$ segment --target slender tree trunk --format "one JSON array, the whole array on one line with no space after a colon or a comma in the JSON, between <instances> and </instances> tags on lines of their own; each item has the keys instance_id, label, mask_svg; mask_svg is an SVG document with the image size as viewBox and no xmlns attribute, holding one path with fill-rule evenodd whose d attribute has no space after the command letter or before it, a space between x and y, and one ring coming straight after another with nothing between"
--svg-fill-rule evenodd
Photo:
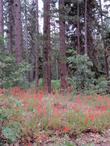
<instances>
[{"instance_id":1,"label":"slender tree trunk","mask_svg":"<svg viewBox=\"0 0 110 146\"><path fill-rule=\"evenodd\" d=\"M8 49L10 53L15 52L14 47L15 49L14 42L15 33L15 29L14 25L15 27L14 16L14 1L10 0L9 1L9 18L8 31Z\"/></svg>"},{"instance_id":2,"label":"slender tree trunk","mask_svg":"<svg viewBox=\"0 0 110 146\"><path fill-rule=\"evenodd\" d=\"M80 54L80 17L79 10L80 12L79 5L79 0L77 0L77 54Z\"/></svg>"},{"instance_id":3,"label":"slender tree trunk","mask_svg":"<svg viewBox=\"0 0 110 146\"><path fill-rule=\"evenodd\" d=\"M25 34L24 33L25 41L25 48L27 53L28 51L28 23L27 12L28 14L27 9L27 0L24 0L24 4L25 4L24 8L25 22L24 32Z\"/></svg>"},{"instance_id":4,"label":"slender tree trunk","mask_svg":"<svg viewBox=\"0 0 110 146\"><path fill-rule=\"evenodd\" d=\"M0 37L3 37L3 0L0 0Z\"/></svg>"},{"instance_id":5,"label":"slender tree trunk","mask_svg":"<svg viewBox=\"0 0 110 146\"><path fill-rule=\"evenodd\" d=\"M44 33L43 31L44 35L44 39L43 50L43 56L44 60L42 61L44 61L43 66L43 76L44 90L49 93L51 92L51 52L50 37L50 0L45 0L44 3L44 31L43 29Z\"/></svg>"},{"instance_id":6,"label":"slender tree trunk","mask_svg":"<svg viewBox=\"0 0 110 146\"><path fill-rule=\"evenodd\" d=\"M87 33L88 26L87 21L87 10L88 4L88 0L85 0L85 54L88 55L88 46L87 42L88 38Z\"/></svg>"},{"instance_id":7,"label":"slender tree trunk","mask_svg":"<svg viewBox=\"0 0 110 146\"><path fill-rule=\"evenodd\" d=\"M40 52L39 47L39 13L38 0L35 0L36 10L36 22L35 20L36 24L35 26L36 30L36 36L35 34L36 41L35 39L36 43L35 41L35 48L36 53L35 57L36 55L35 69L35 78L36 88L38 88L39 82L39 50Z\"/></svg>"},{"instance_id":8,"label":"slender tree trunk","mask_svg":"<svg viewBox=\"0 0 110 146\"><path fill-rule=\"evenodd\" d=\"M65 27L64 12L64 0L59 0L59 11L60 9L59 14L59 23L60 35L59 33L60 37L60 75L61 85L61 89L63 92L66 88L67 90L67 74L66 59L66 52L65 37Z\"/></svg>"},{"instance_id":9,"label":"slender tree trunk","mask_svg":"<svg viewBox=\"0 0 110 146\"><path fill-rule=\"evenodd\" d=\"M21 5L20 0L14 0L14 14L15 28L15 40L16 54L16 62L19 64L22 60L22 52L23 46L22 33L22 29L21 14Z\"/></svg>"},{"instance_id":10,"label":"slender tree trunk","mask_svg":"<svg viewBox=\"0 0 110 146\"><path fill-rule=\"evenodd\" d=\"M108 60L108 56L106 46L104 39L104 22L103 18L102 5L101 0L99 0L100 16L101 16L101 27L102 25L101 32L102 40L102 44L104 51L104 56L105 68L106 78L110 77L109 76L109 69Z\"/></svg>"}]
</instances>

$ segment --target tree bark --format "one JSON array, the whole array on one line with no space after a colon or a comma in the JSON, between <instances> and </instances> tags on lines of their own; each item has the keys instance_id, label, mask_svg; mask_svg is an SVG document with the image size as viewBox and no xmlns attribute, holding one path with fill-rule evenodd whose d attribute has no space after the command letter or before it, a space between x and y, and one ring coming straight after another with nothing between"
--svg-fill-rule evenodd
<instances>
[{"instance_id":1,"label":"tree bark","mask_svg":"<svg viewBox=\"0 0 110 146\"><path fill-rule=\"evenodd\" d=\"M21 5L20 0L14 0L14 14L15 28L15 40L16 54L16 62L19 64L22 60L22 52L23 46L22 33L22 29L21 14Z\"/></svg>"},{"instance_id":2,"label":"tree bark","mask_svg":"<svg viewBox=\"0 0 110 146\"><path fill-rule=\"evenodd\" d=\"M11 53L15 52L15 48L14 50L15 46L14 44L15 32L15 28L14 15L14 1L10 0L9 1L9 10L8 8L9 12L9 18L8 31L8 49L10 53Z\"/></svg>"},{"instance_id":3,"label":"tree bark","mask_svg":"<svg viewBox=\"0 0 110 146\"><path fill-rule=\"evenodd\" d=\"M39 50L40 52L39 47L39 13L38 0L35 0L36 12L35 14L36 16L35 20L36 18L35 22L36 22L35 28L36 30L35 33L36 31L35 39L36 37L35 42L35 52L36 50L35 54L36 52L35 58L36 56L35 69L35 78L36 88L38 88L39 82Z\"/></svg>"},{"instance_id":4,"label":"tree bark","mask_svg":"<svg viewBox=\"0 0 110 146\"><path fill-rule=\"evenodd\" d=\"M3 0L0 0L0 37L3 37Z\"/></svg>"},{"instance_id":5,"label":"tree bark","mask_svg":"<svg viewBox=\"0 0 110 146\"><path fill-rule=\"evenodd\" d=\"M59 0L59 27L60 31L59 36L60 34L60 77L61 83L60 81L61 87L61 91L65 91L63 90L67 89L67 73L66 58L66 52L65 37L65 27L64 12L64 0Z\"/></svg>"},{"instance_id":6,"label":"tree bark","mask_svg":"<svg viewBox=\"0 0 110 146\"><path fill-rule=\"evenodd\" d=\"M80 9L79 4L79 0L77 0L77 54L80 54L80 14L79 13Z\"/></svg>"},{"instance_id":7,"label":"tree bark","mask_svg":"<svg viewBox=\"0 0 110 146\"><path fill-rule=\"evenodd\" d=\"M87 24L88 26L87 21L87 10L88 2L89 1L85 0L85 55L88 55L88 48L87 39L88 41L87 30L88 27Z\"/></svg>"},{"instance_id":8,"label":"tree bark","mask_svg":"<svg viewBox=\"0 0 110 146\"><path fill-rule=\"evenodd\" d=\"M101 20L101 27L102 25L101 32L102 40L102 44L104 51L104 60L105 64L104 67L106 75L106 78L110 77L109 76L109 71L108 58L106 46L106 44L104 40L104 22L103 18L102 5L101 0L99 0L99 5Z\"/></svg>"},{"instance_id":9,"label":"tree bark","mask_svg":"<svg viewBox=\"0 0 110 146\"><path fill-rule=\"evenodd\" d=\"M24 31L25 35L24 33L25 41L25 48L27 52L28 50L28 19L27 12L28 14L27 7L27 0L24 0L24 6L25 4L24 9L25 24Z\"/></svg>"},{"instance_id":10,"label":"tree bark","mask_svg":"<svg viewBox=\"0 0 110 146\"><path fill-rule=\"evenodd\" d=\"M50 37L50 0L45 0L44 3L44 27L43 31L44 35L43 50L43 60L44 58L43 63L43 78L44 90L49 93L51 93L51 52Z\"/></svg>"}]
</instances>

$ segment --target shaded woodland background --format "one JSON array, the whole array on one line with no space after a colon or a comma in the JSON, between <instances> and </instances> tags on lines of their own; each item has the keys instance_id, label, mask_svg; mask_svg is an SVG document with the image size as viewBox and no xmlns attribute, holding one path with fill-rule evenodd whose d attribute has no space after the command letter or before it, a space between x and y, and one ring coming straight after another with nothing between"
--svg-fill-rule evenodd
<instances>
[{"instance_id":1,"label":"shaded woodland background","mask_svg":"<svg viewBox=\"0 0 110 146\"><path fill-rule=\"evenodd\" d=\"M104 0L104 3L100 0L56 0L47 0L43 1L43 11L39 11L39 0L31 0L33 1L25 0L0 0L0 88L7 88L15 86L28 87L35 86L37 90L41 86L45 91L50 92L55 89L60 89L61 92L70 88L75 92L86 92L109 93L110 85L109 81L110 63L110 12L110 4L109 0ZM43 30L41 33L40 30L41 21L40 16L43 20Z\"/></svg>"}]
</instances>

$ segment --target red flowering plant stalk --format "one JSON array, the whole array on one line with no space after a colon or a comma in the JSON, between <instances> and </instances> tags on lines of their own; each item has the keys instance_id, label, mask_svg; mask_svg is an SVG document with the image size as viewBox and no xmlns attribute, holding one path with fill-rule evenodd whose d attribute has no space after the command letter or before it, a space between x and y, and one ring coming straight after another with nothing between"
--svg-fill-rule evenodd
<instances>
[{"instance_id":1,"label":"red flowering plant stalk","mask_svg":"<svg viewBox=\"0 0 110 146\"><path fill-rule=\"evenodd\" d=\"M6 91L6 89L2 88L0 88L0 95L3 95Z\"/></svg>"},{"instance_id":2,"label":"red flowering plant stalk","mask_svg":"<svg viewBox=\"0 0 110 146\"><path fill-rule=\"evenodd\" d=\"M53 107L53 115L56 116L60 116L60 111L58 107Z\"/></svg>"},{"instance_id":3,"label":"red flowering plant stalk","mask_svg":"<svg viewBox=\"0 0 110 146\"><path fill-rule=\"evenodd\" d=\"M76 103L79 105L83 104L82 103L80 94L78 95L77 95L76 99Z\"/></svg>"},{"instance_id":4,"label":"red flowering plant stalk","mask_svg":"<svg viewBox=\"0 0 110 146\"><path fill-rule=\"evenodd\" d=\"M41 100L41 103L44 95L44 94L42 90L40 90L37 95L40 102Z\"/></svg>"},{"instance_id":5,"label":"red flowering plant stalk","mask_svg":"<svg viewBox=\"0 0 110 146\"><path fill-rule=\"evenodd\" d=\"M37 101L42 102L44 94L42 90L39 90L41 91L37 91L39 92L33 96L34 100L35 101L39 100Z\"/></svg>"},{"instance_id":6,"label":"red flowering plant stalk","mask_svg":"<svg viewBox=\"0 0 110 146\"><path fill-rule=\"evenodd\" d=\"M28 146L32 146L31 142L30 144L29 142Z\"/></svg>"},{"instance_id":7,"label":"red flowering plant stalk","mask_svg":"<svg viewBox=\"0 0 110 146\"><path fill-rule=\"evenodd\" d=\"M95 120L95 114L91 113L87 114L85 117L85 122L84 120L85 125L87 125L91 123L92 121L92 124Z\"/></svg>"},{"instance_id":8,"label":"red flowering plant stalk","mask_svg":"<svg viewBox=\"0 0 110 146\"><path fill-rule=\"evenodd\" d=\"M67 126L66 125L63 129L63 132L66 133L70 132L71 128Z\"/></svg>"}]
</instances>

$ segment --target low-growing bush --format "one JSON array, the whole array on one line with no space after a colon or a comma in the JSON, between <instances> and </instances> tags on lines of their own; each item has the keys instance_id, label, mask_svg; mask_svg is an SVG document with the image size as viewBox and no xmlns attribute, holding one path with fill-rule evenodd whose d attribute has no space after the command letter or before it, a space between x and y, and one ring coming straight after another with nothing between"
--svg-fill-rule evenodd
<instances>
[{"instance_id":1,"label":"low-growing bush","mask_svg":"<svg viewBox=\"0 0 110 146\"><path fill-rule=\"evenodd\" d=\"M69 79L69 83L74 86L74 90L75 88L76 90L81 92L81 91L89 89L93 85L95 81L94 76L94 72L91 71L91 68L93 65L91 61L88 56L84 55L78 55L76 56L68 57L68 64L72 65L71 66L72 71L73 69L73 74Z\"/></svg>"},{"instance_id":2,"label":"low-growing bush","mask_svg":"<svg viewBox=\"0 0 110 146\"><path fill-rule=\"evenodd\" d=\"M26 74L29 70L30 68L29 64L28 64L25 62L19 63L21 64L16 64L16 61L14 56L8 53L0 52L0 87L5 88L7 88L15 86L25 86L27 83L26 78Z\"/></svg>"},{"instance_id":3,"label":"low-growing bush","mask_svg":"<svg viewBox=\"0 0 110 146\"><path fill-rule=\"evenodd\" d=\"M52 90L59 90L60 88L60 80L52 80L51 82L52 86ZM43 87L43 80L41 78L39 81L39 88L42 89ZM35 87L35 82L34 85Z\"/></svg>"},{"instance_id":4,"label":"low-growing bush","mask_svg":"<svg viewBox=\"0 0 110 146\"><path fill-rule=\"evenodd\" d=\"M107 94L109 89L109 81L104 77L100 77L96 82L96 84L95 89L97 93L102 94Z\"/></svg>"}]
</instances>

